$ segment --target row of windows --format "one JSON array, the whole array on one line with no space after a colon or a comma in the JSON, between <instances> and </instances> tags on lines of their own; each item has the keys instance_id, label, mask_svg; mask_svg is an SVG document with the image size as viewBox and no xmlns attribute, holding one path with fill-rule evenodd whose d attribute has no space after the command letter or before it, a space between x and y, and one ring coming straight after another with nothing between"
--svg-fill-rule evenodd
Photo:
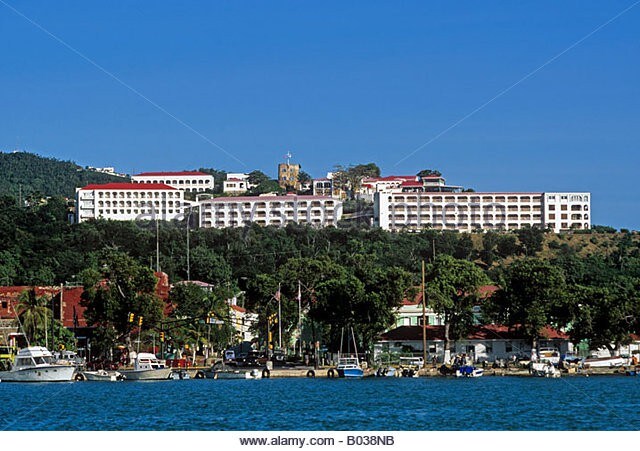
<instances>
[{"instance_id":1,"label":"row of windows","mask_svg":"<svg viewBox=\"0 0 640 451\"><path fill-rule=\"evenodd\" d=\"M153 209L139 209L135 208L131 209L119 209L116 208L112 209L99 209L98 212L101 215L108 215L112 214L116 215L121 214L119 215L129 214L127 215L135 214L133 215L144 214L173 214L175 209L170 209L158 211ZM176 214L182 211L176 209L175 212Z\"/></svg>"},{"instance_id":2,"label":"row of windows","mask_svg":"<svg viewBox=\"0 0 640 451\"><path fill-rule=\"evenodd\" d=\"M275 209L284 207L287 208L296 208L317 207L334 207L334 201L329 200L324 202L318 201L313 201L309 203L307 201L291 202L293 201L283 202L276 201L270 202L259 202L253 203L247 202L241 203L232 203L212 202L203 204L202 207L208 209L217 209L215 210L226 209L232 210L239 209L245 209L249 210L254 208L259 209L263 209L270 208Z\"/></svg>"},{"instance_id":3,"label":"row of windows","mask_svg":"<svg viewBox=\"0 0 640 451\"><path fill-rule=\"evenodd\" d=\"M135 191L117 192L113 192L107 191L103 192L99 191L97 194L97 197L106 199L110 198L119 199L131 198L135 199L142 198L158 198L163 197L174 198L181 198L181 193L178 191L151 191L147 192L141 191L142 192ZM94 197L90 195L88 196L82 196L83 199L91 199Z\"/></svg>"},{"instance_id":4,"label":"row of windows","mask_svg":"<svg viewBox=\"0 0 640 451\"><path fill-rule=\"evenodd\" d=\"M571 207L571 211L588 211L589 209L589 205L572 205ZM568 205L564 204L560 206L560 210L563 211L568 211ZM556 211L556 205L548 205L547 208L550 211Z\"/></svg>"},{"instance_id":5,"label":"row of windows","mask_svg":"<svg viewBox=\"0 0 640 451\"><path fill-rule=\"evenodd\" d=\"M547 201L557 201L558 199L562 202L589 202L589 195L573 194L567 194L565 195L547 195Z\"/></svg>"},{"instance_id":6,"label":"row of windows","mask_svg":"<svg viewBox=\"0 0 640 451\"><path fill-rule=\"evenodd\" d=\"M513 212L522 211L520 212L541 211L541 207L539 205L529 206L511 206L506 207L499 205L479 205L475 206L459 205L448 205L444 207L439 205L416 205L397 204L390 206L389 211L400 212L410 211L408 212L425 211L442 212L442 211L454 213L459 212L465 212L469 211L478 213L479 212L493 212L491 211L502 212L506 211Z\"/></svg>"},{"instance_id":7,"label":"row of windows","mask_svg":"<svg viewBox=\"0 0 640 451\"><path fill-rule=\"evenodd\" d=\"M584 219L586 220L590 219L588 214L581 215L583 214L572 214L571 216L571 220L580 220ZM564 220L570 219L569 218L568 214L564 213L562 214L561 214L559 219ZM556 214L549 214L549 216L548 216L550 220L555 220L556 218Z\"/></svg>"},{"instance_id":8,"label":"row of windows","mask_svg":"<svg viewBox=\"0 0 640 451\"><path fill-rule=\"evenodd\" d=\"M207 178L205 179L198 179L186 180L182 179L168 180L158 180L154 179L140 180L134 179L133 182L136 183L146 183L148 184L155 183L171 185L196 185L211 184L211 178Z\"/></svg>"},{"instance_id":9,"label":"row of windows","mask_svg":"<svg viewBox=\"0 0 640 451\"><path fill-rule=\"evenodd\" d=\"M514 203L521 202L519 203L541 202L541 196L467 196L463 195L455 196L397 196L388 196L388 201L399 202L418 202L418 197L421 202L430 202L439 203L443 202L458 203L470 202L472 203L489 202L502 203L507 202Z\"/></svg>"},{"instance_id":10,"label":"row of windows","mask_svg":"<svg viewBox=\"0 0 640 451\"><path fill-rule=\"evenodd\" d=\"M164 200L160 201L139 201L135 200L131 201L110 201L98 201L98 207L133 207L135 208L148 206L152 204L156 206L164 205L180 207L181 203L179 200L173 201L169 200L169 201Z\"/></svg>"},{"instance_id":11,"label":"row of windows","mask_svg":"<svg viewBox=\"0 0 640 451\"><path fill-rule=\"evenodd\" d=\"M517 220L521 221L540 220L542 215L530 215L526 214L518 215L471 215L461 214L459 215L439 215L433 216L433 219L442 219L443 217L448 220L465 220L469 219L474 220L480 220L481 218L486 221L503 220ZM389 214L388 219L392 221L401 221L405 219L405 215L403 214L394 214L396 215ZM423 220L428 220L432 218L430 214L421 214L420 217ZM409 220L418 218L418 215L412 214L406 215Z\"/></svg>"}]
</instances>

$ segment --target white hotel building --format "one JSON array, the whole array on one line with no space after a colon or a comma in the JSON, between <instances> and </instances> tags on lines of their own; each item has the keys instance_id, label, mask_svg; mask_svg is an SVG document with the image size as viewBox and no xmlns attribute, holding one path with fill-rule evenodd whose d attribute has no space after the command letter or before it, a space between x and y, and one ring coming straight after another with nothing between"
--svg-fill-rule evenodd
<instances>
[{"instance_id":1,"label":"white hotel building","mask_svg":"<svg viewBox=\"0 0 640 451\"><path fill-rule=\"evenodd\" d=\"M131 177L133 183L154 184L164 184L183 191L192 192L201 192L214 189L214 178L212 175L197 171L184 171L180 172L147 172L135 175Z\"/></svg>"},{"instance_id":2,"label":"white hotel building","mask_svg":"<svg viewBox=\"0 0 640 451\"><path fill-rule=\"evenodd\" d=\"M375 224L383 229L393 231L415 231L426 228L438 230L454 230L470 232L476 230L513 230L527 226L547 228L557 232L579 229L587 229L591 228L590 193L582 192L528 192L512 193L484 192L404 192L400 189L383 192L376 192L374 202L374 212Z\"/></svg>"},{"instance_id":3,"label":"white hotel building","mask_svg":"<svg viewBox=\"0 0 640 451\"><path fill-rule=\"evenodd\" d=\"M212 199L208 199L198 202L199 210L200 227L210 228L241 227L254 223L264 226L270 225L283 227L290 223L299 224L307 224L318 227L335 226L342 216L342 203L330 197L301 195L282 196L223 197Z\"/></svg>"},{"instance_id":4,"label":"white hotel building","mask_svg":"<svg viewBox=\"0 0 640 451\"><path fill-rule=\"evenodd\" d=\"M78 222L101 218L113 220L153 220L157 218L163 220L182 219L185 206L182 191L164 184L150 183L109 183L107 184L95 184L76 189L76 217Z\"/></svg>"}]
</instances>

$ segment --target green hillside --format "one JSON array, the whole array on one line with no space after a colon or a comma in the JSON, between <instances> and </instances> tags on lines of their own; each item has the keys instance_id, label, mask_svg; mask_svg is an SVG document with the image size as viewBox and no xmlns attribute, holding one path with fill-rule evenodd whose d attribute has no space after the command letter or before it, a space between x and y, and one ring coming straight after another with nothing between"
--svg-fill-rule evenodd
<instances>
[{"instance_id":1,"label":"green hillside","mask_svg":"<svg viewBox=\"0 0 640 451\"><path fill-rule=\"evenodd\" d=\"M128 179L88 170L72 162L43 157L35 154L24 152L18 152L6 153L0 152L0 195L11 195L17 198L21 194L24 199L30 196L55 196L74 197L76 188L91 183L102 183L127 181Z\"/></svg>"}]
</instances>

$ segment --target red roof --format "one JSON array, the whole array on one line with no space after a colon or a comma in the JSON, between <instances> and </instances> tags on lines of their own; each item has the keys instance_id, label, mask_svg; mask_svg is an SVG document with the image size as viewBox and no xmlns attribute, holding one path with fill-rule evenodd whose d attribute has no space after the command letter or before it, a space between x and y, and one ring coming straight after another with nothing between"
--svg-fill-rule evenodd
<instances>
[{"instance_id":1,"label":"red roof","mask_svg":"<svg viewBox=\"0 0 640 451\"><path fill-rule=\"evenodd\" d=\"M81 189L83 190L177 190L177 189L165 184L153 183L108 183L106 184L91 184L86 186Z\"/></svg>"},{"instance_id":2,"label":"red roof","mask_svg":"<svg viewBox=\"0 0 640 451\"><path fill-rule=\"evenodd\" d=\"M517 329L501 325L482 325L480 326L475 326L465 339L471 340L504 340L525 339L524 335ZM422 326L402 326L384 333L380 335L381 339L387 341L418 341L422 340ZM569 335L554 329L548 325L541 329L539 334L541 338L552 340L569 340ZM444 340L444 326L435 326L431 325L426 327L426 332L427 340Z\"/></svg>"},{"instance_id":3,"label":"red roof","mask_svg":"<svg viewBox=\"0 0 640 451\"><path fill-rule=\"evenodd\" d=\"M240 306L236 305L231 305L230 308L241 313L245 313L246 311L246 309Z\"/></svg>"},{"instance_id":4,"label":"red roof","mask_svg":"<svg viewBox=\"0 0 640 451\"><path fill-rule=\"evenodd\" d=\"M210 176L210 174L205 173L198 171L181 171L177 172L144 172L133 176L138 177L144 176L148 177L159 176Z\"/></svg>"}]
</instances>

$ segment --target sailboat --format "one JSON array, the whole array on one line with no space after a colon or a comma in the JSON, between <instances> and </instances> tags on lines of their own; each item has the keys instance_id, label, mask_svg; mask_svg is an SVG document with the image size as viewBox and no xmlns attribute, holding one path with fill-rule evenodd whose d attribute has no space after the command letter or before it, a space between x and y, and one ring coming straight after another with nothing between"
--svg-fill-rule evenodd
<instances>
[{"instance_id":1,"label":"sailboat","mask_svg":"<svg viewBox=\"0 0 640 451\"><path fill-rule=\"evenodd\" d=\"M338 357L338 364L336 368L339 378L360 378L364 376L364 372L360 365L358 357L356 342L354 332L352 327L351 332L352 335L355 353L355 357ZM343 329L341 339L341 347L340 351L342 352L342 346L344 331Z\"/></svg>"}]
</instances>

